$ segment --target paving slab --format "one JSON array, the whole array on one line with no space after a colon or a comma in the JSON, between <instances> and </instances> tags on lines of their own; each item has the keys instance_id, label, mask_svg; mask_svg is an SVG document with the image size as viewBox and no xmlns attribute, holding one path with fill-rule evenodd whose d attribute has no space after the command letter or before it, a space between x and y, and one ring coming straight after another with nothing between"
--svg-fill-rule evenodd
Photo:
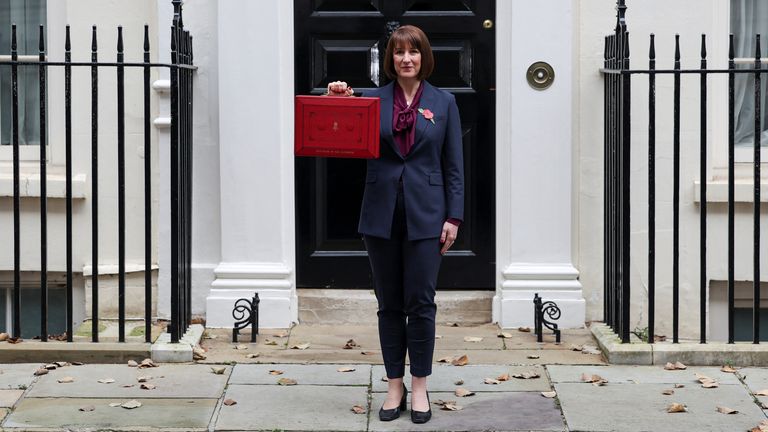
<instances>
[{"instance_id":1,"label":"paving slab","mask_svg":"<svg viewBox=\"0 0 768 432\"><path fill-rule=\"evenodd\" d=\"M610 383L670 384L679 383L687 385L700 386L695 374L698 373L716 380L722 385L743 385L734 374L721 372L718 367L696 366L690 366L685 370L666 370L661 366L638 366L618 365L589 367L577 365L573 366L554 365L546 367L553 383L561 383L568 382L581 383L581 377L583 373L599 375Z\"/></svg>"},{"instance_id":2,"label":"paving slab","mask_svg":"<svg viewBox=\"0 0 768 432\"><path fill-rule=\"evenodd\" d=\"M432 419L425 424L413 424L410 419L410 402L407 411L402 413L398 419L387 422L379 421L378 411L387 396L383 393L375 393L372 398L369 431L533 431L564 431L565 427L561 414L554 400L545 398L538 393L528 392L482 393L470 397L458 398L452 393L435 392L430 391L429 395L432 403ZM458 411L443 411L434 402L439 399L456 401L463 408Z\"/></svg>"},{"instance_id":3,"label":"paving slab","mask_svg":"<svg viewBox=\"0 0 768 432\"><path fill-rule=\"evenodd\" d=\"M0 408L0 424L1 426L3 421L10 411L9 409L5 408Z\"/></svg>"},{"instance_id":4,"label":"paving slab","mask_svg":"<svg viewBox=\"0 0 768 432\"><path fill-rule=\"evenodd\" d=\"M344 324L345 325L300 325L294 326L291 330L289 340L289 346L300 343L309 342L314 349L342 349L351 338L360 346L351 351L371 350L380 349L380 344L378 330L377 326Z\"/></svg>"},{"instance_id":5,"label":"paving slab","mask_svg":"<svg viewBox=\"0 0 768 432\"><path fill-rule=\"evenodd\" d=\"M540 391L549 391L551 388L545 372L542 366L517 366L495 365L468 365L460 367L445 365L437 365L432 367L432 374L428 379L428 387L431 392L448 392L453 393L457 387L462 387L468 390L478 392ZM522 379L512 378L499 384L484 384L484 378L495 378L504 373L515 374L530 371L538 372L541 378L529 379ZM372 370L372 392L386 392L389 384L381 380L386 374L383 366L375 365ZM404 379L406 386L410 389L411 377L407 367ZM460 379L464 380L464 384L458 386L453 383Z\"/></svg>"},{"instance_id":6,"label":"paving slab","mask_svg":"<svg viewBox=\"0 0 768 432\"><path fill-rule=\"evenodd\" d=\"M440 326L436 326L436 335L442 336L435 339L435 349L470 349L474 350L483 349L492 349L499 350L503 349L504 345L503 339L497 336L500 330L497 324L484 324L484 325L460 327ZM482 340L478 342L468 342L463 339L468 336L475 337L482 337Z\"/></svg>"},{"instance_id":7,"label":"paving slab","mask_svg":"<svg viewBox=\"0 0 768 432\"><path fill-rule=\"evenodd\" d=\"M636 431L747 431L767 418L743 386L727 385L709 389L693 386L674 389L674 395L665 396L661 392L672 387L668 384L608 384L604 386L596 386L586 383L554 383L555 389L569 427L572 431L615 431L617 423L621 425L621 430L629 432ZM681 403L687 407L688 413L666 413L666 407L672 403ZM718 405L738 410L738 414L721 414L715 410Z\"/></svg>"},{"instance_id":8,"label":"paving slab","mask_svg":"<svg viewBox=\"0 0 768 432\"><path fill-rule=\"evenodd\" d=\"M232 370L232 366L221 366L226 368L224 374L213 374L209 365L183 364L162 364L158 367L140 369L123 365L105 364L99 365L69 366L51 371L40 378L28 392L27 397L78 397L155 398L218 398L222 394L228 378ZM142 376L152 376L148 382L157 386L154 390L143 390L136 379ZM68 376L74 378L73 383L59 383L57 380ZM108 384L99 383L98 379L111 378L116 382ZM131 388L121 387L125 384L135 384Z\"/></svg>"},{"instance_id":9,"label":"paving slab","mask_svg":"<svg viewBox=\"0 0 768 432\"><path fill-rule=\"evenodd\" d=\"M0 390L0 407L8 408L12 408L19 399L23 394L25 390Z\"/></svg>"},{"instance_id":10,"label":"paving slab","mask_svg":"<svg viewBox=\"0 0 768 432\"><path fill-rule=\"evenodd\" d=\"M14 364L0 364L0 390L5 389L23 389L29 387L37 378L33 373L42 365L39 363L18 363Z\"/></svg>"},{"instance_id":11,"label":"paving slab","mask_svg":"<svg viewBox=\"0 0 768 432\"><path fill-rule=\"evenodd\" d=\"M350 409L356 404L368 409L367 388L363 387L300 385L291 386L267 385L229 385L224 397L238 401L235 405L221 407L215 423L215 431L268 430L299 431L363 431L367 429L368 414L356 414Z\"/></svg>"},{"instance_id":12,"label":"paving slab","mask_svg":"<svg viewBox=\"0 0 768 432\"><path fill-rule=\"evenodd\" d=\"M229 380L229 384L277 384L278 379L284 377L294 379L300 384L323 385L351 385L368 386L370 379L371 365L351 365L347 364L325 365L274 364L266 365L247 365L239 364L234 366L232 374ZM349 372L339 372L338 369L343 367L352 367L356 370ZM272 375L268 372L273 369L284 371L282 375Z\"/></svg>"},{"instance_id":13,"label":"paving slab","mask_svg":"<svg viewBox=\"0 0 768 432\"><path fill-rule=\"evenodd\" d=\"M768 389L768 368L745 367L745 368L738 369L738 374L749 388L754 391L759 391L764 389Z\"/></svg>"},{"instance_id":14,"label":"paving slab","mask_svg":"<svg viewBox=\"0 0 768 432\"><path fill-rule=\"evenodd\" d=\"M468 355L470 363L481 364L502 364L515 365L538 364L606 364L601 354L584 354L580 352L565 350L543 350L539 349L535 350L439 350L435 349L434 358L435 361L443 357L452 356ZM528 355L535 355L539 357L538 359L529 359Z\"/></svg>"},{"instance_id":15,"label":"paving slab","mask_svg":"<svg viewBox=\"0 0 768 432\"><path fill-rule=\"evenodd\" d=\"M131 410L120 407L109 407L110 402L125 402L129 400L120 398L110 399L84 398L25 398L2 423L3 428L25 428L22 430L61 430L65 428L96 430L104 429L133 431L142 430L185 431L206 431L217 404L216 399L137 399L143 406ZM96 408L91 412L79 411L79 407L92 405Z\"/></svg>"}]
</instances>

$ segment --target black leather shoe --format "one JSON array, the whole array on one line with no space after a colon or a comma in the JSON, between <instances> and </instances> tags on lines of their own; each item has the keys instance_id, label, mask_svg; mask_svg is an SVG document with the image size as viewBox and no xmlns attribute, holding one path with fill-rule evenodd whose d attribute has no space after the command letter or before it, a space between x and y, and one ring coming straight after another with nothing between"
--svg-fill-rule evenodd
<instances>
[{"instance_id":1,"label":"black leather shoe","mask_svg":"<svg viewBox=\"0 0 768 432\"><path fill-rule=\"evenodd\" d=\"M425 412L421 411L417 411L411 408L411 419L413 423L424 423L428 422L431 418L432 413L431 408L431 404L429 398L429 393L427 390L428 407L429 405L428 411Z\"/></svg>"},{"instance_id":2,"label":"black leather shoe","mask_svg":"<svg viewBox=\"0 0 768 432\"><path fill-rule=\"evenodd\" d=\"M381 421L390 421L396 419L400 416L401 411L405 411L407 406L406 404L407 398L407 389L403 382L403 394L399 406L391 409L384 409L382 405L379 412L379 417Z\"/></svg>"}]
</instances>

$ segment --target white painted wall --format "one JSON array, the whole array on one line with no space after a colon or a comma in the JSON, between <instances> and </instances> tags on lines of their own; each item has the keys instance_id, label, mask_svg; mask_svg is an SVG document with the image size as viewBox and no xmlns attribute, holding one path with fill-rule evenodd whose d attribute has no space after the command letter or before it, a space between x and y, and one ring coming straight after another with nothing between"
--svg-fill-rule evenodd
<instances>
[{"instance_id":1,"label":"white painted wall","mask_svg":"<svg viewBox=\"0 0 768 432\"><path fill-rule=\"evenodd\" d=\"M603 127L602 104L603 81L599 69L603 63L603 39L615 26L615 0L590 0L580 2L579 41L581 53L578 71L578 158L580 178L579 209L579 267L587 301L587 320L602 320L603 276L603 238L601 228L603 213ZM709 68L727 68L727 40L729 29L729 0L686 0L676 1L650 0L642 3L630 2L627 14L632 68L646 68L650 33L656 34L657 68L672 68L674 56L674 34L681 33L682 67L694 68L699 66L700 34L708 34ZM681 338L699 338L699 207L695 182L699 182L699 114L698 77L687 77L682 80L681 134L680 269ZM672 77L658 77L657 85L656 291L656 334L672 336ZM647 77L633 77L632 150L631 272L632 300L631 327L647 327L647 248L648 242L647 203L648 198L647 175ZM723 79L714 79L710 90L708 160L709 193L719 201L708 204L708 281L727 281L727 204L722 202L727 174L727 88ZM752 212L751 197L745 194L747 201L736 206L736 280L752 281ZM710 335L723 339L723 308L717 305L710 316ZM737 178L751 184L750 162L742 162L737 168ZM768 233L763 229L761 256L768 257ZM768 223L768 210L763 203L761 225ZM768 280L768 270L762 265L761 280ZM765 188L768 169L764 166L762 183ZM711 293L714 298L721 299L720 293ZM716 283L716 289L721 290L724 284Z\"/></svg>"}]
</instances>

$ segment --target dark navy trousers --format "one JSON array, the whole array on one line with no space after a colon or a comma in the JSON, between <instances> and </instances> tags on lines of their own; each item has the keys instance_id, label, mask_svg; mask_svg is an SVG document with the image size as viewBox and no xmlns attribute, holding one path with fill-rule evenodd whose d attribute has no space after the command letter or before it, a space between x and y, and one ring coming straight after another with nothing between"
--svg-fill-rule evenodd
<instances>
[{"instance_id":1,"label":"dark navy trousers","mask_svg":"<svg viewBox=\"0 0 768 432\"><path fill-rule=\"evenodd\" d=\"M365 235L364 240L372 268L374 289L378 304L378 327L383 359L388 379L404 377L406 349L409 357L411 376L422 377L431 375L435 338L435 325L436 305L434 301L436 285L441 259L439 238L408 241L402 183L397 196L390 239Z\"/></svg>"}]
</instances>

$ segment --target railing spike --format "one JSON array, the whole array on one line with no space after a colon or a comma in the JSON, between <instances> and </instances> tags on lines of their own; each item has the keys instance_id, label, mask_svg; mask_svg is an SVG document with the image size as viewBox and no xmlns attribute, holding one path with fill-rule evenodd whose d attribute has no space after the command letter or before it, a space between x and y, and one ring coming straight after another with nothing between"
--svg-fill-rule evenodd
<instances>
[{"instance_id":1,"label":"railing spike","mask_svg":"<svg viewBox=\"0 0 768 432\"><path fill-rule=\"evenodd\" d=\"M679 40L680 36L681 35L677 34L675 36L675 61L678 62L680 61L680 45Z\"/></svg>"},{"instance_id":2,"label":"railing spike","mask_svg":"<svg viewBox=\"0 0 768 432\"><path fill-rule=\"evenodd\" d=\"M39 26L39 51L44 53L45 49L45 42L44 31L44 27L41 23Z\"/></svg>"},{"instance_id":3,"label":"railing spike","mask_svg":"<svg viewBox=\"0 0 768 432\"><path fill-rule=\"evenodd\" d=\"M71 47L70 30L70 25L66 25L65 36L65 51L71 51Z\"/></svg>"},{"instance_id":4,"label":"railing spike","mask_svg":"<svg viewBox=\"0 0 768 432\"><path fill-rule=\"evenodd\" d=\"M92 51L95 52L97 51L97 27L98 26L94 25L92 27Z\"/></svg>"},{"instance_id":5,"label":"railing spike","mask_svg":"<svg viewBox=\"0 0 768 432\"><path fill-rule=\"evenodd\" d=\"M650 38L649 59L653 60L656 58L655 45L655 34L651 33Z\"/></svg>"},{"instance_id":6,"label":"railing spike","mask_svg":"<svg viewBox=\"0 0 768 432\"><path fill-rule=\"evenodd\" d=\"M707 55L706 42L706 36L707 35L703 34L701 36L701 57L702 59L706 59Z\"/></svg>"}]
</instances>

